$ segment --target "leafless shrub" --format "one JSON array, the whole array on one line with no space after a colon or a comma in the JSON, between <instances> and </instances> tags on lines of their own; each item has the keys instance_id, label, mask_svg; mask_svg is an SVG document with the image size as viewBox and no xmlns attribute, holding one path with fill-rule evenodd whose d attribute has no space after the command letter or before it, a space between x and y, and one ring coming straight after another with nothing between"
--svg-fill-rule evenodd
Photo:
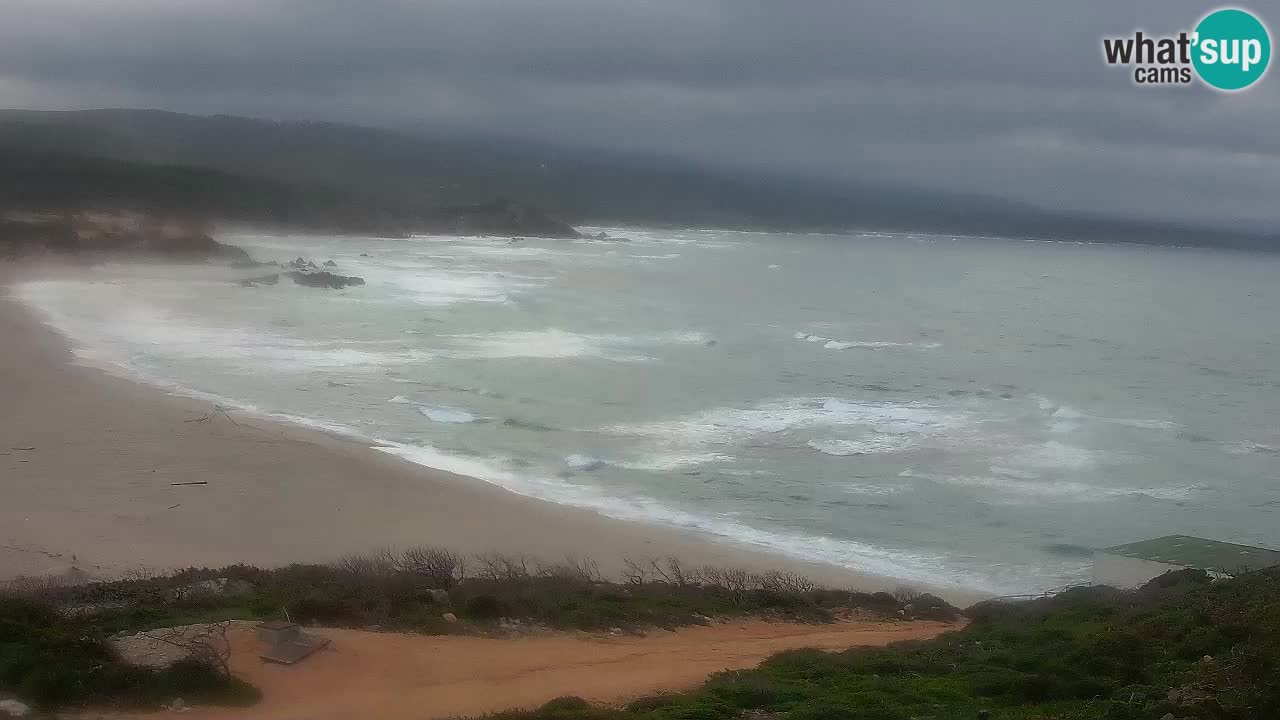
<instances>
[{"instance_id":1,"label":"leafless shrub","mask_svg":"<svg viewBox=\"0 0 1280 720\"><path fill-rule=\"evenodd\" d=\"M646 561L639 561L634 559L629 556L624 556L623 561L622 579L628 584L638 586L642 586L651 580L654 574L650 567L652 560Z\"/></svg>"},{"instance_id":2,"label":"leafless shrub","mask_svg":"<svg viewBox=\"0 0 1280 720\"><path fill-rule=\"evenodd\" d=\"M603 582L604 578L596 562L587 555L568 554L559 562L548 565L538 564L536 573L543 577L557 578L587 583Z\"/></svg>"},{"instance_id":3,"label":"leafless shrub","mask_svg":"<svg viewBox=\"0 0 1280 720\"><path fill-rule=\"evenodd\" d=\"M18 576L0 583L0 597L9 598L34 599L45 599L53 596L65 586L58 578L43 576Z\"/></svg>"},{"instance_id":4,"label":"leafless shrub","mask_svg":"<svg viewBox=\"0 0 1280 720\"><path fill-rule=\"evenodd\" d=\"M228 635L232 625L231 620L213 623L167 628L146 633L146 636L183 650L187 656L210 665L225 677L231 677L230 661L232 656L232 646Z\"/></svg>"},{"instance_id":5,"label":"leafless shrub","mask_svg":"<svg viewBox=\"0 0 1280 720\"><path fill-rule=\"evenodd\" d=\"M490 552L475 555L477 569L476 575L481 578L491 580L521 580L528 579L531 575L529 568L531 563L536 563L535 559L530 556L522 554L516 555L494 552Z\"/></svg>"},{"instance_id":6,"label":"leafless shrub","mask_svg":"<svg viewBox=\"0 0 1280 720\"><path fill-rule=\"evenodd\" d=\"M898 586L892 593L893 597L899 602L903 604L910 604L921 598L925 594L917 589L906 586Z\"/></svg>"},{"instance_id":7,"label":"leafless shrub","mask_svg":"<svg viewBox=\"0 0 1280 720\"><path fill-rule=\"evenodd\" d=\"M747 593L755 587L755 576L747 570L739 568L724 568L709 566L702 569L700 573L702 585L722 588L728 592L735 603L743 603L747 598Z\"/></svg>"},{"instance_id":8,"label":"leafless shrub","mask_svg":"<svg viewBox=\"0 0 1280 720\"><path fill-rule=\"evenodd\" d=\"M698 572L685 567L680 559L674 556L669 555L660 560L656 558L649 560L649 568L655 577L668 584L677 587L683 587L700 584L701 580Z\"/></svg>"},{"instance_id":9,"label":"leafless shrub","mask_svg":"<svg viewBox=\"0 0 1280 720\"><path fill-rule=\"evenodd\" d=\"M444 548L428 546L415 546L407 549L394 558L393 562L397 571L427 578L435 587L449 589L466 578L466 561L465 557Z\"/></svg>"},{"instance_id":10,"label":"leafless shrub","mask_svg":"<svg viewBox=\"0 0 1280 720\"><path fill-rule=\"evenodd\" d=\"M383 548L366 553L352 554L345 555L333 565L338 569L362 577L381 577L393 574L396 570L396 554L391 548Z\"/></svg>"},{"instance_id":11,"label":"leafless shrub","mask_svg":"<svg viewBox=\"0 0 1280 720\"><path fill-rule=\"evenodd\" d=\"M120 576L120 580L139 582L155 580L164 576L164 574L154 569L143 566L137 566L124 571Z\"/></svg>"},{"instance_id":12,"label":"leafless shrub","mask_svg":"<svg viewBox=\"0 0 1280 720\"><path fill-rule=\"evenodd\" d=\"M760 589L781 593L799 594L813 592L817 587L816 583L806 576L790 571L773 571L755 575L753 584Z\"/></svg>"},{"instance_id":13,"label":"leafless shrub","mask_svg":"<svg viewBox=\"0 0 1280 720\"><path fill-rule=\"evenodd\" d=\"M365 553L345 555L335 563L333 567L357 576L369 578L381 578L396 575L412 575L426 578L433 586L446 589L451 588L466 577L466 561L464 557L447 549L430 546L415 546L403 550L387 547Z\"/></svg>"}]
</instances>

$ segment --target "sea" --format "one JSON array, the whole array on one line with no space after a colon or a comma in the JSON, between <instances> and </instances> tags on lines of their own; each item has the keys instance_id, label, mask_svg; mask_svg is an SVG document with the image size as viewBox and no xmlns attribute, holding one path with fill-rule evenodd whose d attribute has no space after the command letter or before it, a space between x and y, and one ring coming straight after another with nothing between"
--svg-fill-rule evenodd
<instances>
[{"instance_id":1,"label":"sea","mask_svg":"<svg viewBox=\"0 0 1280 720\"><path fill-rule=\"evenodd\" d=\"M1184 534L1280 548L1280 256L1184 248L888 233L807 234L591 226L608 238L571 240L427 236L399 239L227 230L218 235L264 261L310 260L367 282L341 291L302 287L283 277L275 286L241 287L234 279L269 272L188 265L110 264L89 275L22 283L13 292L70 339L80 360L186 395L362 439L376 450L526 495L619 518L690 530L800 559L927 585L998 595L1033 593L1088 581L1092 549L1163 535Z\"/></svg>"}]
</instances>

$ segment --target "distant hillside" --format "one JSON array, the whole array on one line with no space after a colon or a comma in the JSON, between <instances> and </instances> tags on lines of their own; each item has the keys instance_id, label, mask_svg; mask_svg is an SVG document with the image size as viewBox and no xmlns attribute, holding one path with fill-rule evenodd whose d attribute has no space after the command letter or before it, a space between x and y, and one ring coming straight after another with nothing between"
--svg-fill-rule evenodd
<instances>
[{"instance_id":1,"label":"distant hillside","mask_svg":"<svg viewBox=\"0 0 1280 720\"><path fill-rule=\"evenodd\" d=\"M0 145L0 210L58 213L87 210L130 210L166 216L230 220L263 224L334 229L340 231L400 234L415 232L456 232L563 237L576 237L575 229L531 207L501 199L463 205L445 205L402 198L384 198L370 192L236 174L212 168L135 162L52 150L22 150Z\"/></svg>"},{"instance_id":2,"label":"distant hillside","mask_svg":"<svg viewBox=\"0 0 1280 720\"><path fill-rule=\"evenodd\" d=\"M323 123L287 123L223 116L201 117L149 110L110 110L51 112L0 110L0 152L68 154L123 161L153 181L176 166L209 174L214 187L232 180L241 188L259 185L274 202L256 211L286 222L300 218L326 220L326 203L334 203L327 215L342 227L344 216L362 223L425 212L424 208L472 204L507 196L575 222L664 224L821 230L857 228L1158 244L1273 249L1280 245L1274 237L1229 230L1059 213L979 195L932 193L893 187L842 185L807 178L771 177L698 167L674 158L642 157L492 138L459 137ZM262 202L252 197L233 198L221 198L248 207Z\"/></svg>"}]
</instances>

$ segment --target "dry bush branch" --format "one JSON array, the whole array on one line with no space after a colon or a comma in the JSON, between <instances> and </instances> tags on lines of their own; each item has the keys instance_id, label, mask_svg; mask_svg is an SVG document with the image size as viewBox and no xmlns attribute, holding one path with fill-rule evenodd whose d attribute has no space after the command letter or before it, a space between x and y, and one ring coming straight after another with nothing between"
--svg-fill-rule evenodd
<instances>
[{"instance_id":1,"label":"dry bush branch","mask_svg":"<svg viewBox=\"0 0 1280 720\"><path fill-rule=\"evenodd\" d=\"M144 633L145 636L181 649L190 657L208 664L226 677L231 677L230 661L233 653L229 635L232 624L231 620L211 623L176 627Z\"/></svg>"},{"instance_id":2,"label":"dry bush branch","mask_svg":"<svg viewBox=\"0 0 1280 720\"><path fill-rule=\"evenodd\" d=\"M548 565L539 564L537 568L538 575L545 577L556 578L588 583L604 582L604 578L596 562L588 555L566 554L562 561Z\"/></svg>"},{"instance_id":3,"label":"dry bush branch","mask_svg":"<svg viewBox=\"0 0 1280 720\"><path fill-rule=\"evenodd\" d=\"M656 560L652 559L645 561L638 561L628 556L624 556L623 561L622 579L628 584L639 586L643 586L652 579L653 573L649 566Z\"/></svg>"},{"instance_id":4,"label":"dry bush branch","mask_svg":"<svg viewBox=\"0 0 1280 720\"><path fill-rule=\"evenodd\" d=\"M432 546L416 546L405 550L393 559L394 568L400 572L411 574L426 578L436 587L449 590L466 578L467 563L465 557L446 549Z\"/></svg>"},{"instance_id":5,"label":"dry bush branch","mask_svg":"<svg viewBox=\"0 0 1280 720\"><path fill-rule=\"evenodd\" d=\"M515 555L496 552L476 554L477 577L490 580L523 580L532 577L529 568L531 563L536 564L536 559L524 554Z\"/></svg>"},{"instance_id":6,"label":"dry bush branch","mask_svg":"<svg viewBox=\"0 0 1280 720\"><path fill-rule=\"evenodd\" d=\"M913 603L925 594L920 590L906 586L899 586L892 592L892 596L901 603L906 604Z\"/></svg>"}]
</instances>

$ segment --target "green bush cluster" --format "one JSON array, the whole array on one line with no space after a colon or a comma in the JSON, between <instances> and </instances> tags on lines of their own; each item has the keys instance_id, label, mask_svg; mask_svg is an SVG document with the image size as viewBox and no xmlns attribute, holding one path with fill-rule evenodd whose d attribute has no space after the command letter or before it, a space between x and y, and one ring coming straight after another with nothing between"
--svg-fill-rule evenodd
<instances>
[{"instance_id":1,"label":"green bush cluster","mask_svg":"<svg viewBox=\"0 0 1280 720\"><path fill-rule=\"evenodd\" d=\"M257 700L258 691L238 680L227 677L210 665L192 660L181 661L164 670L152 670L130 666L117 659L107 648L103 628L90 620L67 617L48 605L21 598L0 598L0 689L7 690L39 706L48 707L76 704L122 702L133 705L151 702L166 702L180 696L188 701L224 704L247 704Z\"/></svg>"}]
</instances>

